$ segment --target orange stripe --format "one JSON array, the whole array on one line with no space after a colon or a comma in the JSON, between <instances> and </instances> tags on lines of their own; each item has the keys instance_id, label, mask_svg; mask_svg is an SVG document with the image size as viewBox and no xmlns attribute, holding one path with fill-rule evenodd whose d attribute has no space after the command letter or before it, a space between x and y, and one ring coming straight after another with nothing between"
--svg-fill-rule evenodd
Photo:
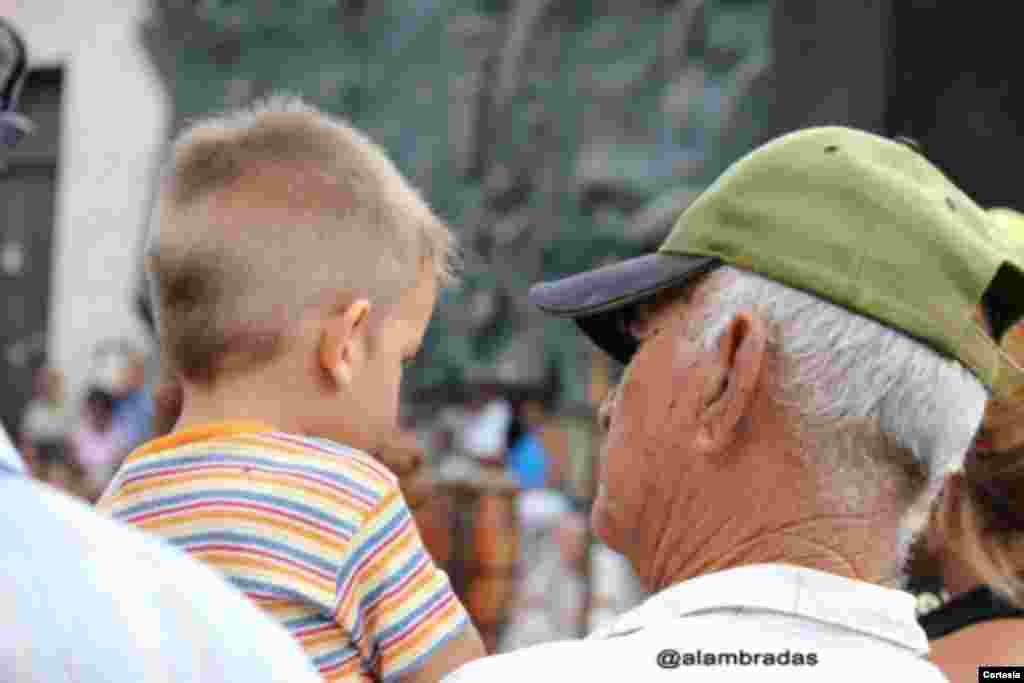
<instances>
[{"instance_id":1,"label":"orange stripe","mask_svg":"<svg viewBox=\"0 0 1024 683\"><path fill-rule=\"evenodd\" d=\"M336 681L343 681L346 683L374 683L374 679L362 672L360 658L356 658L330 674L321 674L325 680L332 683Z\"/></svg>"},{"instance_id":2,"label":"orange stripe","mask_svg":"<svg viewBox=\"0 0 1024 683\"><path fill-rule=\"evenodd\" d=\"M333 630L302 637L300 640L304 645L310 648L319 647L326 645L332 645L331 649L341 649L348 645L348 640L340 629L331 629Z\"/></svg>"},{"instance_id":3,"label":"orange stripe","mask_svg":"<svg viewBox=\"0 0 1024 683\"><path fill-rule=\"evenodd\" d=\"M121 485L117 491L113 492L113 496L124 497L146 493L156 490L167 489L197 482L213 483L218 482L238 488L240 483L245 481L245 477L239 475L240 465L232 466L219 466L213 469L206 469L195 471L179 471L133 481Z\"/></svg>"},{"instance_id":4,"label":"orange stripe","mask_svg":"<svg viewBox=\"0 0 1024 683\"><path fill-rule=\"evenodd\" d=\"M381 470L387 471L383 465L373 465L362 460L358 455L342 460L339 453L337 459L331 458L332 454L309 447L291 443L277 438L271 435L249 433L238 436L233 442L254 446L266 447L270 443L275 450L279 450L290 455L300 455L317 457L319 460L337 465L339 460L344 466L351 464L357 466L361 471L371 475L374 482L390 487L394 485ZM351 477L351 472L344 472ZM299 439L303 435L295 435Z\"/></svg>"},{"instance_id":5,"label":"orange stripe","mask_svg":"<svg viewBox=\"0 0 1024 683\"><path fill-rule=\"evenodd\" d=\"M401 553L408 553L409 534L403 534L390 543L387 549L360 573L362 586L371 586L378 583L380 574L387 575L386 567L393 557ZM362 591L351 591L346 595L339 611L347 612L352 609L351 601L357 597L356 592L366 592Z\"/></svg>"},{"instance_id":6,"label":"orange stripe","mask_svg":"<svg viewBox=\"0 0 1024 683\"><path fill-rule=\"evenodd\" d=\"M215 422L175 431L170 434L150 441L138 448L129 455L127 459L133 461L155 452L173 449L192 442L246 433L275 431L271 425L259 421L238 420L232 421Z\"/></svg>"},{"instance_id":7,"label":"orange stripe","mask_svg":"<svg viewBox=\"0 0 1024 683\"><path fill-rule=\"evenodd\" d=\"M154 492L172 496L181 487L202 485L203 492L213 492L221 488L244 489L259 491L273 486L275 493L312 507L317 507L318 501L323 503L323 507L357 526L362 521L368 506L361 501L348 497L326 486L307 481L297 476L285 476L277 473L271 474L252 470L247 474L239 474L240 465L226 466L210 469L172 473L149 479L141 479L125 484L105 497L104 504L111 505L119 499L126 499Z\"/></svg>"},{"instance_id":8,"label":"orange stripe","mask_svg":"<svg viewBox=\"0 0 1024 683\"><path fill-rule=\"evenodd\" d=\"M267 598L252 594L248 594L251 600L255 602L265 611L281 621L296 619L320 614L319 610L308 605L304 605L300 603L287 601L282 598Z\"/></svg>"},{"instance_id":9,"label":"orange stripe","mask_svg":"<svg viewBox=\"0 0 1024 683\"><path fill-rule=\"evenodd\" d=\"M453 600L446 608L434 616L431 620L418 624L416 628L404 638L392 644L391 649L383 654L385 668L393 668L394 664L402 665L405 659L415 659L435 641L446 635L452 625L456 621L460 610L458 600Z\"/></svg>"},{"instance_id":10,"label":"orange stripe","mask_svg":"<svg viewBox=\"0 0 1024 683\"><path fill-rule=\"evenodd\" d=\"M363 576L375 577L381 573L387 573L386 569L396 555L405 554L411 554L408 546L412 545L410 541L409 534L402 534L392 540L388 547L364 570Z\"/></svg>"},{"instance_id":11,"label":"orange stripe","mask_svg":"<svg viewBox=\"0 0 1024 683\"><path fill-rule=\"evenodd\" d=\"M438 577L437 570L433 567L429 566L420 571L420 575L401 590L383 600L374 608L374 613L383 610L384 613L392 613L400 609L403 603L411 601L417 595L427 586L436 582ZM392 606L395 603L399 604Z\"/></svg>"},{"instance_id":12,"label":"orange stripe","mask_svg":"<svg viewBox=\"0 0 1024 683\"><path fill-rule=\"evenodd\" d=\"M324 531L306 524L277 515L272 512L263 512L241 508L210 504L200 510L190 509L141 521L139 525L160 529L177 525L194 527L209 530L217 530L225 528L237 529L242 521L264 527L265 533L259 537L280 540L301 539L320 548L315 552L323 559L333 554L344 541L340 535Z\"/></svg>"},{"instance_id":13,"label":"orange stripe","mask_svg":"<svg viewBox=\"0 0 1024 683\"><path fill-rule=\"evenodd\" d=\"M408 525L402 533L389 542L389 548L374 561L367 573L372 575L377 573L379 566L391 561L394 556L400 553L406 554L410 557L415 553L416 549L421 548L426 552L411 513L407 513L409 518ZM403 558L402 563L408 558ZM429 553L427 554L429 560Z\"/></svg>"},{"instance_id":14,"label":"orange stripe","mask_svg":"<svg viewBox=\"0 0 1024 683\"><path fill-rule=\"evenodd\" d=\"M270 559L257 557L236 551L189 549L189 554L206 563L218 568L221 572L246 578L255 578L247 572L257 571L273 577L282 576L295 582L274 581L278 584L296 588L304 583L316 585L318 592L333 594L334 582L324 579L317 575L303 571L294 567L281 565ZM241 573L233 570L244 570Z\"/></svg>"},{"instance_id":15,"label":"orange stripe","mask_svg":"<svg viewBox=\"0 0 1024 683\"><path fill-rule=\"evenodd\" d=\"M370 505L359 498L354 493L347 495L341 492L346 488L343 484L328 485L309 480L298 474L270 472L253 469L248 474L249 480L254 483L272 486L276 489L282 488L301 491L306 495L298 497L300 501L309 503L307 496L315 496L331 506L340 506L354 511L358 516L357 524L362 521L365 513L370 509Z\"/></svg>"}]
</instances>

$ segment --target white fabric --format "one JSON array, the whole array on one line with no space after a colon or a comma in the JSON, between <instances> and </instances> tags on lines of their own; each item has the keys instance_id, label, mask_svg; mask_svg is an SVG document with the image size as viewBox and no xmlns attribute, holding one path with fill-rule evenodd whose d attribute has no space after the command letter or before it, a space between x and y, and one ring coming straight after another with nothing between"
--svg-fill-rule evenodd
<instances>
[{"instance_id":1,"label":"white fabric","mask_svg":"<svg viewBox=\"0 0 1024 683\"><path fill-rule=\"evenodd\" d=\"M465 452L475 457L484 459L501 455L505 449L507 434L512 418L512 411L508 402L502 399L498 399L486 404L478 414L469 416L461 432L461 446Z\"/></svg>"},{"instance_id":2,"label":"white fabric","mask_svg":"<svg viewBox=\"0 0 1024 683\"><path fill-rule=\"evenodd\" d=\"M594 605L589 618L589 630L593 631L614 622L618 617L641 602L645 594L640 582L626 558L602 544L595 544L592 553L592 570L591 568L593 599Z\"/></svg>"},{"instance_id":3,"label":"white fabric","mask_svg":"<svg viewBox=\"0 0 1024 683\"><path fill-rule=\"evenodd\" d=\"M928 649L926 636L915 620L914 599L907 593L812 570L784 565L753 565L706 575L668 588L586 640L546 644L472 662L444 679L445 683L516 682L527 680L631 681L663 680L698 681L945 681L944 675L924 658ZM698 661L722 654L747 656L748 665L722 663L698 665L691 662L669 672L658 666L658 655L669 648ZM798 652L804 659L803 665L779 665L786 652L791 663ZM774 663L765 665L764 655L773 654ZM762 663L749 663L755 653ZM818 663L808 664L813 653Z\"/></svg>"},{"instance_id":4,"label":"white fabric","mask_svg":"<svg viewBox=\"0 0 1024 683\"><path fill-rule=\"evenodd\" d=\"M22 424L22 430L29 439L34 442L59 441L66 437L68 430L68 416L61 405L38 399L34 399L27 405Z\"/></svg>"},{"instance_id":5,"label":"white fabric","mask_svg":"<svg viewBox=\"0 0 1024 683\"><path fill-rule=\"evenodd\" d=\"M502 637L500 651L507 652L544 643L573 637L578 633L580 617L585 604L586 583L580 572L567 565L558 544L551 534L534 540L522 566L522 576L517 584L516 602L509 624ZM587 628L588 632L605 625L641 602L643 593L626 559L602 544L594 544L591 553L592 605Z\"/></svg>"},{"instance_id":6,"label":"white fabric","mask_svg":"<svg viewBox=\"0 0 1024 683\"><path fill-rule=\"evenodd\" d=\"M565 495L555 490L549 489L530 489L520 493L517 502L517 514L520 525L525 531L547 531L555 527L565 514L571 511L571 504Z\"/></svg>"},{"instance_id":7,"label":"white fabric","mask_svg":"<svg viewBox=\"0 0 1024 683\"><path fill-rule=\"evenodd\" d=\"M104 349L94 355L90 374L89 383L95 387L110 393L118 393L123 386L128 364L128 359L122 351L115 349Z\"/></svg>"},{"instance_id":8,"label":"white fabric","mask_svg":"<svg viewBox=\"0 0 1024 683\"><path fill-rule=\"evenodd\" d=\"M5 429L0 426L0 477L6 471L12 471L20 473L26 472L23 460L13 445L8 436Z\"/></svg>"},{"instance_id":9,"label":"white fabric","mask_svg":"<svg viewBox=\"0 0 1024 683\"><path fill-rule=\"evenodd\" d=\"M290 635L208 568L135 529L119 525L73 499L9 470L0 473L0 495L6 511L0 518L0 543L3 571L0 575L0 682L69 681L84 683L116 681L179 682L316 683L321 680ZM0 429L0 461L9 468L13 450Z\"/></svg>"}]
</instances>

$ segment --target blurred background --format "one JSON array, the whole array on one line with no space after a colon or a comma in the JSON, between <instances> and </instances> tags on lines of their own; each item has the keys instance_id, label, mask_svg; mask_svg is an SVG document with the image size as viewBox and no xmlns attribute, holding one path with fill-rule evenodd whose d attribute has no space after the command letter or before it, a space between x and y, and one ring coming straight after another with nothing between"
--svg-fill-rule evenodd
<instances>
[{"instance_id":1,"label":"blurred background","mask_svg":"<svg viewBox=\"0 0 1024 683\"><path fill-rule=\"evenodd\" d=\"M0 331L0 364L6 380L0 416L39 478L94 501L127 452L150 435L152 411L147 392L156 375L156 354L141 259L156 177L170 137L190 120L279 91L295 93L361 127L383 146L460 235L468 261L461 285L446 292L404 391L404 427L426 455L431 494L416 513L425 538L496 649L582 634L642 599L642 591L621 558L593 542L585 526L599 441L594 410L619 372L566 322L547 320L525 302L528 285L656 248L682 209L738 156L778 133L813 124L847 124L892 136L908 136L979 203L1024 209L1019 188L1024 89L1015 91L1017 30L1010 3L941 3L937 0L630 0L105 0L0 0L0 12L26 35L33 66L20 107L38 128L0 168L0 297L7 315Z\"/></svg>"}]
</instances>

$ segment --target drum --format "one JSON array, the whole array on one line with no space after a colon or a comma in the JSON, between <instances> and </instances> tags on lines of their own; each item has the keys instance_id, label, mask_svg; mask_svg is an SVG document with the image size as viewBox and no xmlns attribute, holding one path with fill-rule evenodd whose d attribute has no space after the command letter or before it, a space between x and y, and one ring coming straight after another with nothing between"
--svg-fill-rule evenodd
<instances>
[{"instance_id":1,"label":"drum","mask_svg":"<svg viewBox=\"0 0 1024 683\"><path fill-rule=\"evenodd\" d=\"M517 513L518 487L499 470L486 469L472 476L456 480L434 482L434 498L414 512L425 544L437 563L448 573L454 590L466 607L489 652L494 652L508 620L515 593L520 537Z\"/></svg>"}]
</instances>

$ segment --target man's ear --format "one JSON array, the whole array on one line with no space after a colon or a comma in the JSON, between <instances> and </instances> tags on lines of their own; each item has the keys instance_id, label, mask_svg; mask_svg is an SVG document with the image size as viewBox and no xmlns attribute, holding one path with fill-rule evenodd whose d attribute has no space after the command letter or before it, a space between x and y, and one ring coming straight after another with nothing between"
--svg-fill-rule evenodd
<instances>
[{"instance_id":1,"label":"man's ear","mask_svg":"<svg viewBox=\"0 0 1024 683\"><path fill-rule=\"evenodd\" d=\"M349 384L365 356L366 339L371 303L365 299L358 299L343 307L337 309L329 316L325 318L321 332L318 353L321 368L339 387Z\"/></svg>"},{"instance_id":2,"label":"man's ear","mask_svg":"<svg viewBox=\"0 0 1024 683\"><path fill-rule=\"evenodd\" d=\"M709 452L721 452L729 448L740 432L742 417L750 411L761 375L767 348L767 326L763 319L748 312L741 312L734 317L718 340L712 377L704 389L704 405L701 416L702 432Z\"/></svg>"}]
</instances>

